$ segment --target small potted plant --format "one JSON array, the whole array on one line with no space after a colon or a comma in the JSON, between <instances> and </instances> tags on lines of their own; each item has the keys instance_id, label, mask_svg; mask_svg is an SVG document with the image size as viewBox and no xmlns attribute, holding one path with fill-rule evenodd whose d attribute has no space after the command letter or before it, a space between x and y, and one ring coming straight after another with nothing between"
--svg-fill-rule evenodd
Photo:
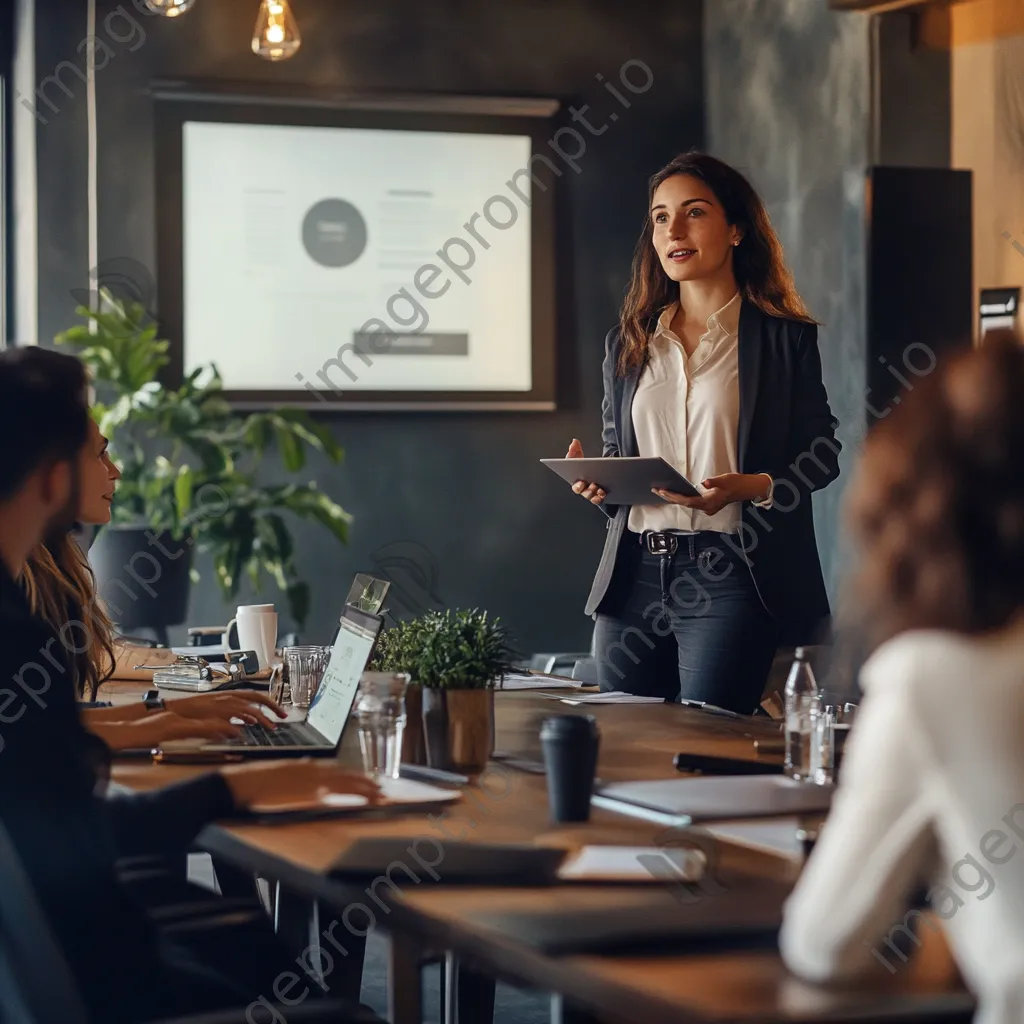
<instances>
[{"instance_id":1,"label":"small potted plant","mask_svg":"<svg viewBox=\"0 0 1024 1024\"><path fill-rule=\"evenodd\" d=\"M385 670L409 672L422 689L422 722L427 758L430 766L482 771L494 749L493 702L494 688L512 667L514 654L505 628L499 619L475 609L429 613L386 632L382 639L380 665Z\"/></svg>"}]
</instances>

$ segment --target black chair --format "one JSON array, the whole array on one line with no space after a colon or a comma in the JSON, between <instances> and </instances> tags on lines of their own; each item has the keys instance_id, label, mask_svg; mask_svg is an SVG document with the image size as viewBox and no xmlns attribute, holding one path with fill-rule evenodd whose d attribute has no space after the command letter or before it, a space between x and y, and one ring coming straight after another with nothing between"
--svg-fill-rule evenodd
<instances>
[{"instance_id":1,"label":"black chair","mask_svg":"<svg viewBox=\"0 0 1024 1024\"><path fill-rule=\"evenodd\" d=\"M0 823L0 1020L10 1024L102 1024L90 1018L69 967L38 902L31 884L5 828ZM281 1018L297 1024L383 1024L379 1017L367 1011L332 1000L297 1006L280 1006ZM200 1014L158 1022L153 1024L247 1024L245 1006L234 1009Z\"/></svg>"}]
</instances>

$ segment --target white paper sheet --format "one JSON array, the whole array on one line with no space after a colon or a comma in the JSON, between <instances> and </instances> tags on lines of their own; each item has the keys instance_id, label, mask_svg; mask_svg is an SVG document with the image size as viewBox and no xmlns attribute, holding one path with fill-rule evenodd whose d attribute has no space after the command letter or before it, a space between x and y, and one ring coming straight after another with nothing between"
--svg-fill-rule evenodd
<instances>
[{"instance_id":1,"label":"white paper sheet","mask_svg":"<svg viewBox=\"0 0 1024 1024\"><path fill-rule=\"evenodd\" d=\"M722 840L753 848L792 861L799 862L803 861L803 845L797 836L800 820L797 816L773 819L714 823L705 826L713 835Z\"/></svg>"},{"instance_id":2,"label":"white paper sheet","mask_svg":"<svg viewBox=\"0 0 1024 1024\"><path fill-rule=\"evenodd\" d=\"M618 691L588 694L570 698L559 698L562 702L573 705L582 704L634 704L665 703L664 698L631 694Z\"/></svg>"},{"instance_id":3,"label":"white paper sheet","mask_svg":"<svg viewBox=\"0 0 1024 1024\"><path fill-rule=\"evenodd\" d=\"M536 673L513 673L505 676L499 689L509 690L552 689L578 689L581 684L577 681L562 677Z\"/></svg>"},{"instance_id":4,"label":"white paper sheet","mask_svg":"<svg viewBox=\"0 0 1024 1024\"><path fill-rule=\"evenodd\" d=\"M629 846L585 846L574 856L565 862L558 872L561 881L593 881L650 883L691 882L699 880L706 866L706 859L701 850L692 849Z\"/></svg>"},{"instance_id":5,"label":"white paper sheet","mask_svg":"<svg viewBox=\"0 0 1024 1024\"><path fill-rule=\"evenodd\" d=\"M462 791L433 786L416 780L404 779L380 779L381 804L386 806L408 804L413 805L454 802L461 799ZM302 799L293 799L286 802L253 804L250 808L254 813L267 814L311 810L322 808L358 810L368 805L367 798L356 794L340 793L318 793Z\"/></svg>"}]
</instances>

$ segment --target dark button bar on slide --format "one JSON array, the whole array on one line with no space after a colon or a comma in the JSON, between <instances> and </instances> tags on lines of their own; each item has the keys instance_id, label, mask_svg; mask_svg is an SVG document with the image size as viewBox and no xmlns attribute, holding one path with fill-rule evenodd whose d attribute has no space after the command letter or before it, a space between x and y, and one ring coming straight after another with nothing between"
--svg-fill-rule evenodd
<instances>
[{"instance_id":1,"label":"dark button bar on slide","mask_svg":"<svg viewBox=\"0 0 1024 1024\"><path fill-rule=\"evenodd\" d=\"M468 356L469 340L467 333L421 333L393 334L389 344L385 345L381 336L382 332L354 332L353 343L357 350L364 351L371 355L429 355Z\"/></svg>"}]
</instances>

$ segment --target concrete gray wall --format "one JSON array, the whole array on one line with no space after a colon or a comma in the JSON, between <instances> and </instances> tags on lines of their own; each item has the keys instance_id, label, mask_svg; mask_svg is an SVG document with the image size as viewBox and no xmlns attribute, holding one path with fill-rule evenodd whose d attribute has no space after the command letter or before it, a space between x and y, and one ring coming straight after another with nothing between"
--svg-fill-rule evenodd
<instances>
[{"instance_id":1,"label":"concrete gray wall","mask_svg":"<svg viewBox=\"0 0 1024 1024\"><path fill-rule=\"evenodd\" d=\"M705 5L705 70L708 145L711 152L742 170L764 198L799 288L813 316L823 324L818 332L826 386L844 448L841 479L814 497L816 528L824 572L833 598L838 593L842 559L839 521L841 494L847 482L853 455L864 431L865 347L865 279L864 176L869 161L870 53L869 20L866 16L828 11L825 3L806 0L714 0Z\"/></svg>"}]
</instances>

